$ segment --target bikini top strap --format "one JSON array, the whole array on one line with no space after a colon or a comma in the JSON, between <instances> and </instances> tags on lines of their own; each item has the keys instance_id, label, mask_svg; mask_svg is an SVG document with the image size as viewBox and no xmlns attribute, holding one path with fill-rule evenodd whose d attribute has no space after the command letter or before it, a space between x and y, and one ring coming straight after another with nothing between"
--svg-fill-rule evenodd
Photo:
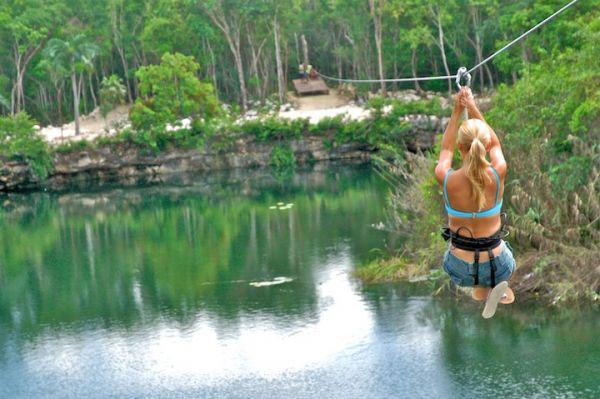
<instances>
[{"instance_id":1,"label":"bikini top strap","mask_svg":"<svg viewBox=\"0 0 600 399\"><path fill-rule=\"evenodd\" d=\"M500 184L501 184L499 176L496 170L490 164L490 168L494 174L496 179L496 187L497 185L496 192L496 197L495 204L498 204L500 191Z\"/></svg>"},{"instance_id":2,"label":"bikini top strap","mask_svg":"<svg viewBox=\"0 0 600 399\"><path fill-rule=\"evenodd\" d=\"M453 171L453 170L451 167L446 173L444 180L443 187L443 192L446 204L446 205L450 206L450 204L447 191L447 181L450 175Z\"/></svg>"}]
</instances>

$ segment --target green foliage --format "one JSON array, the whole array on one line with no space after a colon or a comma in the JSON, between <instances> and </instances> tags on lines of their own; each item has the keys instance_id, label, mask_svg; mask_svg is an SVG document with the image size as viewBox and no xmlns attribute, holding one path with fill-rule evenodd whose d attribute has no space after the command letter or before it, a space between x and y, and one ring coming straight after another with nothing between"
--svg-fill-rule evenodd
<instances>
[{"instance_id":1,"label":"green foliage","mask_svg":"<svg viewBox=\"0 0 600 399\"><path fill-rule=\"evenodd\" d=\"M270 163L271 167L278 171L286 170L290 170L294 169L296 163L293 151L288 145L282 144L277 144L272 150Z\"/></svg>"},{"instance_id":2,"label":"green foliage","mask_svg":"<svg viewBox=\"0 0 600 399\"><path fill-rule=\"evenodd\" d=\"M86 0L75 2L63 0L5 0L0 8L0 94L9 102L17 102L38 120L51 124L62 123L62 102L74 104L74 91L64 89L66 78L56 65L44 66L45 59L38 54L46 47L55 47L56 40L72 44L75 37L85 35L87 43L96 47L94 62L78 62L83 111L99 97L99 80L115 72L122 79L128 92L128 99L138 97L136 67L157 64L164 53L180 53L190 56L201 66L198 75L213 82L216 95L225 102L239 105L242 92L247 92L248 101L262 104L278 90L273 34L275 18L279 23L278 36L281 48L286 49L284 81L289 82L295 77L302 55L297 46L297 33L303 31L310 46L310 63L326 75L355 79L375 79L378 62L369 3L363 0L333 0L307 3L293 0L204 0L144 0L97 2ZM382 50L384 74L388 77L439 75L445 71L444 58L451 74L461 65L472 66L480 53L486 56L565 4L563 0L540 0L501 2L497 0L446 1L387 0L381 3ZM491 88L524 76L532 64L566 48L580 49L582 28L598 18L598 9L592 0L577 5L488 64L489 72L478 73L474 80L475 88ZM399 90L410 87L447 92L448 81L428 81L417 84L389 84L388 90ZM379 85L358 84L354 93L363 98ZM243 65L244 82L239 80L237 64ZM444 44L443 49L438 46L440 33ZM23 77L23 89L9 94L20 86ZM95 72L89 80L92 68Z\"/></svg>"},{"instance_id":3,"label":"green foliage","mask_svg":"<svg viewBox=\"0 0 600 399\"><path fill-rule=\"evenodd\" d=\"M600 69L597 60L600 55L600 48L596 45L600 39L600 23L594 21L580 35L582 39L580 51L567 50L543 59L539 65L533 66L521 81L511 88L505 86L501 88L489 117L491 125L501 134L512 177L511 186L510 211L515 221L515 227L526 240L522 240L523 248L553 245L554 240L573 245L583 245L589 248L600 238L600 226L592 222L600 216L596 206L600 184L597 179L598 167L600 163L600 148L597 143L600 136L598 121L600 121ZM570 229L571 235L564 235Z\"/></svg>"},{"instance_id":4,"label":"green foliage","mask_svg":"<svg viewBox=\"0 0 600 399\"><path fill-rule=\"evenodd\" d=\"M200 81L196 75L199 65L190 57L179 54L164 53L160 65L152 65L140 68L136 75L140 82L140 90L142 97L138 99L131 111L130 117L133 127L147 135L152 135L156 136L162 134L167 124L174 124L177 120L189 117L193 119L210 118L218 114L218 102L214 94L212 85ZM161 133L151 132L151 130L163 131Z\"/></svg>"},{"instance_id":5,"label":"green foliage","mask_svg":"<svg viewBox=\"0 0 600 399\"><path fill-rule=\"evenodd\" d=\"M44 51L48 58L61 65L70 73L79 73L87 69L93 69L93 59L97 56L99 49L95 44L91 43L87 37L81 33L67 40L63 40L56 38L52 38L48 43Z\"/></svg>"},{"instance_id":6,"label":"green foliage","mask_svg":"<svg viewBox=\"0 0 600 399\"><path fill-rule=\"evenodd\" d=\"M492 110L486 116L499 135L510 167L504 197L510 217L511 242L517 245L519 272L512 283L516 290L534 292L553 304L597 300L600 286L597 280L589 278L595 271L600 239L600 146L596 143L600 137L598 97L600 90L600 68L596 61L599 56L600 22L595 21L583 32L580 52L569 50L542 57L540 64L530 67L524 78L513 87L501 87ZM402 160L388 165L388 174L409 180L408 187L400 183L390 199L391 225L410 232L409 238L403 245L406 254L381 260L365 269L364 276L410 278L415 274L427 275L428 265L438 265L442 262L434 256L443 252L444 244L438 232L443 220L442 201L439 185L431 173L432 163L427 167L412 168L411 173L402 172ZM371 105L382 110L385 102L378 100ZM422 170L429 171L424 177Z\"/></svg>"},{"instance_id":7,"label":"green foliage","mask_svg":"<svg viewBox=\"0 0 600 399\"><path fill-rule=\"evenodd\" d=\"M26 161L30 163L35 173L42 178L46 177L52 166L52 162L48 147L46 143L34 129L34 122L26 113L18 113L14 118L10 117L0 117L0 154L10 159Z\"/></svg>"},{"instance_id":8,"label":"green foliage","mask_svg":"<svg viewBox=\"0 0 600 399\"><path fill-rule=\"evenodd\" d=\"M393 231L402 237L402 245L400 249L390 248L396 252L388 254L358 270L357 275L362 279L369 282L405 279L417 281L428 281L432 290L449 287L449 280L445 273L440 273L441 261L446 245L439 233L444 220L441 189L433 174L434 163L438 154L434 151L426 156L421 155L403 154L391 146L386 148L386 156L379 158L377 164L383 176L394 185L394 190L389 194L388 202L386 230Z\"/></svg>"},{"instance_id":9,"label":"green foliage","mask_svg":"<svg viewBox=\"0 0 600 399\"><path fill-rule=\"evenodd\" d=\"M101 83L101 87L99 92L100 96L100 111L105 118L111 110L112 110L118 105L124 102L126 94L126 89L121 80L117 75L113 75L104 78Z\"/></svg>"},{"instance_id":10,"label":"green foliage","mask_svg":"<svg viewBox=\"0 0 600 399\"><path fill-rule=\"evenodd\" d=\"M59 153L64 153L62 154L78 152L87 150L93 147L92 143L86 140L82 139L83 140L69 141L59 145L53 148L54 152Z\"/></svg>"},{"instance_id":11,"label":"green foliage","mask_svg":"<svg viewBox=\"0 0 600 399\"><path fill-rule=\"evenodd\" d=\"M319 135L329 131L338 131L344 128L347 123L345 114L343 114L333 117L327 117L323 118L316 124L309 126L309 131L313 134Z\"/></svg>"},{"instance_id":12,"label":"green foliage","mask_svg":"<svg viewBox=\"0 0 600 399\"><path fill-rule=\"evenodd\" d=\"M3 96L0 93L0 105L4 107L8 110L10 109L10 104L8 100Z\"/></svg>"},{"instance_id":13,"label":"green foliage","mask_svg":"<svg viewBox=\"0 0 600 399\"><path fill-rule=\"evenodd\" d=\"M256 119L243 122L238 128L232 127L237 131L243 134L254 135L260 140L265 141L300 138L308 132L310 124L308 119L292 119L282 118L274 116L261 119Z\"/></svg>"},{"instance_id":14,"label":"green foliage","mask_svg":"<svg viewBox=\"0 0 600 399\"><path fill-rule=\"evenodd\" d=\"M184 51L186 41L190 36L190 32L188 32L186 23L177 15L167 18L161 16L152 18L147 22L145 27L141 36L141 40L145 47L149 49L159 57L166 53L172 53Z\"/></svg>"}]
</instances>

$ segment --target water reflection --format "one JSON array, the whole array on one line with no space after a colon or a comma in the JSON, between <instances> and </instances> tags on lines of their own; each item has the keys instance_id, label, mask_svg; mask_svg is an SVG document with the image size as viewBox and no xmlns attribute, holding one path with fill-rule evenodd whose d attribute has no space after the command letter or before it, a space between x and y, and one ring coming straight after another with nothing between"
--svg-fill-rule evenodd
<instances>
[{"instance_id":1,"label":"water reflection","mask_svg":"<svg viewBox=\"0 0 600 399\"><path fill-rule=\"evenodd\" d=\"M0 223L0 397L82 397L303 398L326 397L489 397L599 397L596 375L600 363L600 345L595 338L600 323L588 313L563 315L517 306L502 310L492 321L481 319L476 303L426 296L414 286L394 285L363 286L352 277L351 270L370 256L370 249L382 246L384 235L367 227L382 219L386 187L370 170L359 168L332 169L295 175L292 181L282 185L266 175L170 187L152 187L91 193L12 197Z\"/></svg>"},{"instance_id":2,"label":"water reflection","mask_svg":"<svg viewBox=\"0 0 600 399\"><path fill-rule=\"evenodd\" d=\"M165 187L134 190L116 190L100 194L34 195L14 201L14 209L4 214L0 232L0 323L30 334L44 326L56 326L100 319L104 325L132 325L147 318L168 316L182 322L193 322L199 308L229 320L257 309L290 316L315 311L317 295L313 281L315 270L311 265L326 248L346 239L359 244L345 247L349 258L365 258L369 249L380 244L381 236L369 229L369 225L381 217L383 184L368 170L333 170L320 173L299 174L284 186L259 180L251 191L245 183L193 187ZM291 285L301 301L281 291L263 290L241 283L271 279L278 276L286 276L299 282ZM282 200L296 205L292 208L271 210L269 206ZM242 196L248 190L254 194Z\"/></svg>"}]
</instances>

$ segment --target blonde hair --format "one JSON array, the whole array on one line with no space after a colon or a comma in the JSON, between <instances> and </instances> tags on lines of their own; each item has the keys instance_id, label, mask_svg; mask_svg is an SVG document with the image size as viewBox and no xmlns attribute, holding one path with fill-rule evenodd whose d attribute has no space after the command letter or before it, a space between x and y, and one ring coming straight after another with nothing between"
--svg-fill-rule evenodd
<instances>
[{"instance_id":1,"label":"blonde hair","mask_svg":"<svg viewBox=\"0 0 600 399\"><path fill-rule=\"evenodd\" d=\"M477 206L477 210L480 211L485 207L485 197L484 193L485 181L492 181L487 173L487 169L490 164L486 158L486 149L490 143L491 139L490 128L484 121L477 119L470 119L463 122L459 128L457 140L466 154L463 161L465 170L465 175L471 183L471 192Z\"/></svg>"}]
</instances>

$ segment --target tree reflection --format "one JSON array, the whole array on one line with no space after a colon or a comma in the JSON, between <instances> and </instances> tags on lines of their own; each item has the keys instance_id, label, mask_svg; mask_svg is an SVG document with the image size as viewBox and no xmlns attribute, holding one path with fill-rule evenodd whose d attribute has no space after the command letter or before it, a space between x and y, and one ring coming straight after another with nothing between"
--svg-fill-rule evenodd
<instances>
[{"instance_id":1,"label":"tree reflection","mask_svg":"<svg viewBox=\"0 0 600 399\"><path fill-rule=\"evenodd\" d=\"M170 318L181 323L193 323L199 312L208 312L232 325L241 314L249 312L266 312L290 322L316 310L315 276L319 273L319 263L338 242L350 241L349 251L354 259L365 260L371 247L381 246L382 236L368 227L381 218L384 199L382 182L366 168L346 169L299 174L284 185L271 180L226 182L178 187L152 187L136 189L120 189L92 194L32 195L12 199L12 209L4 212L0 227L0 322L13 331L27 331L30 337L42 329L80 323L98 323L125 328L157 318ZM263 279L269 280L277 276L292 276L295 281L279 286L258 288L250 286L249 282ZM279 201L294 204L293 208L282 210L268 208Z\"/></svg>"}]
</instances>

